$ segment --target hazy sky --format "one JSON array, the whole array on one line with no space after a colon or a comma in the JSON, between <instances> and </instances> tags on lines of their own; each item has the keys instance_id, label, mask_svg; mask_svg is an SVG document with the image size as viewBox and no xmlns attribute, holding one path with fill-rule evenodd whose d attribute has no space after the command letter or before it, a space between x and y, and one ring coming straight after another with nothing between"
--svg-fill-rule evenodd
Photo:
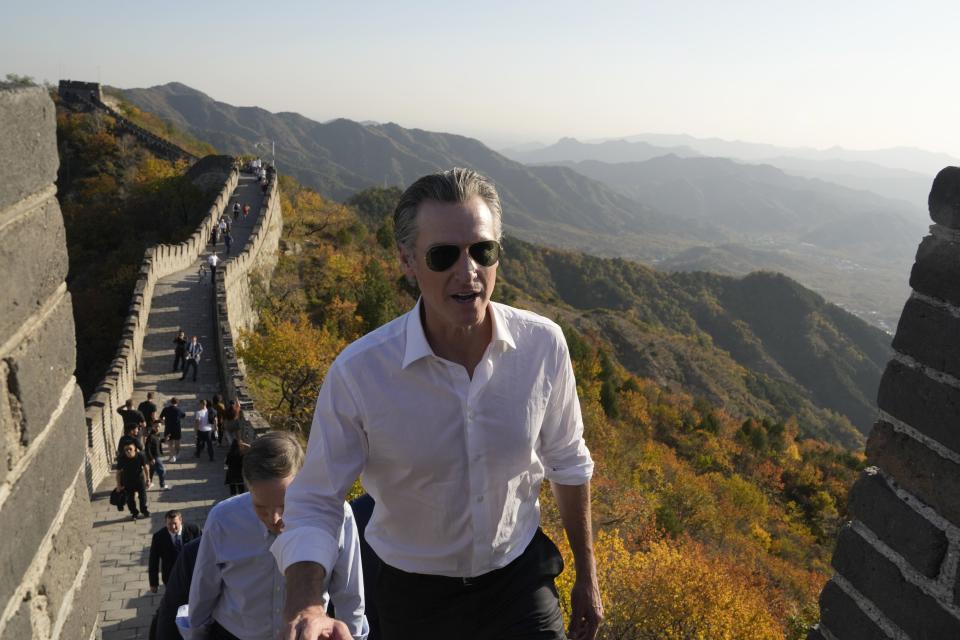
<instances>
[{"instance_id":1,"label":"hazy sky","mask_svg":"<svg viewBox=\"0 0 960 640\"><path fill-rule=\"evenodd\" d=\"M472 135L495 147L533 140L552 142L565 135L586 139L645 133L684 133L795 146L873 148L903 145L960 155L960 2L809 1L535 1L431 2L218 2L199 0L144 3L5 1L0 22L0 75L13 72L53 81L62 78L94 80L125 88L179 81L234 105L257 105L272 111L295 111L317 120L345 117Z\"/></svg>"}]
</instances>

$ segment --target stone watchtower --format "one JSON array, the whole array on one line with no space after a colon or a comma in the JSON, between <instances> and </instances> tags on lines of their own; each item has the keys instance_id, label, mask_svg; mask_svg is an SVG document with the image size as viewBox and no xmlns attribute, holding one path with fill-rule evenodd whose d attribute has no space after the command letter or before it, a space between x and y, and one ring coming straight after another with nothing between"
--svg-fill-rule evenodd
<instances>
[{"instance_id":1,"label":"stone watchtower","mask_svg":"<svg viewBox=\"0 0 960 640\"><path fill-rule=\"evenodd\" d=\"M13 88L0 84L0 157L5 159L5 173L0 185L0 459L0 615L0 639L85 640L95 637L99 597L99 567L92 549L91 509L85 474L85 454L88 442L82 394L74 379L76 344L71 299L64 282L68 265L64 227L54 184L58 167L54 104L43 88Z\"/></svg>"},{"instance_id":2,"label":"stone watchtower","mask_svg":"<svg viewBox=\"0 0 960 640\"><path fill-rule=\"evenodd\" d=\"M60 80L58 90L59 95L64 101L69 103L83 101L89 101L98 104L103 102L103 96L101 86L99 83L68 80Z\"/></svg>"},{"instance_id":3,"label":"stone watchtower","mask_svg":"<svg viewBox=\"0 0 960 640\"><path fill-rule=\"evenodd\" d=\"M868 468L850 491L849 510L853 520L841 531L833 560L835 574L820 595L821 622L808 635L809 640L888 638L897 640L960 639L960 168L948 167L936 176L929 198L932 232L921 242L909 281L914 293L907 301L893 342L894 352L881 381L878 400L880 415L867 443Z\"/></svg>"}]
</instances>

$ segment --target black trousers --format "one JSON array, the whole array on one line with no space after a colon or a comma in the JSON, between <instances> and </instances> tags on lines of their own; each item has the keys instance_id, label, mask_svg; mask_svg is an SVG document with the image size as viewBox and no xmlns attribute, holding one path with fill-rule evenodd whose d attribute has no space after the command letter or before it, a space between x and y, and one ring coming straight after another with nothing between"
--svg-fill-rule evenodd
<instances>
[{"instance_id":1,"label":"black trousers","mask_svg":"<svg viewBox=\"0 0 960 640\"><path fill-rule=\"evenodd\" d=\"M185 353L179 351L175 351L175 357L172 371L178 371L182 370L185 366L186 359L185 358Z\"/></svg>"},{"instance_id":2,"label":"black trousers","mask_svg":"<svg viewBox=\"0 0 960 640\"><path fill-rule=\"evenodd\" d=\"M540 529L521 556L505 567L475 578L455 578L408 573L383 563L374 590L383 640L436 640L454 638L461 640L562 640L566 638L554 579L563 571L563 559L554 544Z\"/></svg>"},{"instance_id":3,"label":"black trousers","mask_svg":"<svg viewBox=\"0 0 960 640\"><path fill-rule=\"evenodd\" d=\"M198 431L196 433L196 437L197 447L195 455L196 457L200 457L201 452L206 446L211 462L214 458L213 437L213 431Z\"/></svg>"},{"instance_id":4,"label":"black trousers","mask_svg":"<svg viewBox=\"0 0 960 640\"><path fill-rule=\"evenodd\" d=\"M186 378L191 368L193 369L193 379L194 383L197 380L198 364L196 359L190 359L188 358L185 362L181 379L182 380Z\"/></svg>"},{"instance_id":5,"label":"black trousers","mask_svg":"<svg viewBox=\"0 0 960 640\"><path fill-rule=\"evenodd\" d=\"M148 513L146 485L142 482L138 485L124 486L126 497L126 503L129 510L132 515L139 515L141 512ZM139 503L139 512L137 508L137 500Z\"/></svg>"}]
</instances>

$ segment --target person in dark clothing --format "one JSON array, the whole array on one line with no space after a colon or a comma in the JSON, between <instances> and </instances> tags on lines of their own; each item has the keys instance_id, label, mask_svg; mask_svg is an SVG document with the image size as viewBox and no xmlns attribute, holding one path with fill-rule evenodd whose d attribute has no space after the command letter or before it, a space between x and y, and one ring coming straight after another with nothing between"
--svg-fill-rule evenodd
<instances>
[{"instance_id":1,"label":"person in dark clothing","mask_svg":"<svg viewBox=\"0 0 960 640\"><path fill-rule=\"evenodd\" d=\"M145 400L138 405L137 409L143 418L145 425L148 427L157 421L157 405L153 402L154 396L154 391L149 391ZM149 429L145 432L149 434Z\"/></svg>"},{"instance_id":2,"label":"person in dark clothing","mask_svg":"<svg viewBox=\"0 0 960 640\"><path fill-rule=\"evenodd\" d=\"M142 451L143 447L139 435L141 426L137 423L132 423L124 426L124 435L118 440L117 459L117 469L124 456L123 450L127 444L133 444L138 451Z\"/></svg>"},{"instance_id":3,"label":"person in dark clothing","mask_svg":"<svg viewBox=\"0 0 960 640\"><path fill-rule=\"evenodd\" d=\"M186 414L178 407L178 399L175 397L170 399L170 403L161 411L160 418L164 425L164 441L171 442L171 456L167 462L176 462L180 449L180 444L182 436L182 426L181 421L185 418Z\"/></svg>"},{"instance_id":4,"label":"person in dark clothing","mask_svg":"<svg viewBox=\"0 0 960 640\"><path fill-rule=\"evenodd\" d=\"M216 412L214 423L215 427L215 434L213 438L217 440L218 444L222 447L224 431L224 420L226 411L226 407L223 402L222 398L219 394L215 394L208 406Z\"/></svg>"},{"instance_id":5,"label":"person in dark clothing","mask_svg":"<svg viewBox=\"0 0 960 640\"><path fill-rule=\"evenodd\" d=\"M182 515L178 510L170 510L165 515L165 526L153 533L150 549L148 569L148 576L151 592L156 594L161 577L164 585L168 584L173 567L184 545L201 535L200 529L194 523L183 524Z\"/></svg>"},{"instance_id":6,"label":"person in dark clothing","mask_svg":"<svg viewBox=\"0 0 960 640\"><path fill-rule=\"evenodd\" d=\"M231 496L240 494L246 492L242 472L243 455L250 447L239 438L235 438L231 443L226 458L226 473L225 482L229 487Z\"/></svg>"},{"instance_id":7,"label":"person in dark clothing","mask_svg":"<svg viewBox=\"0 0 960 640\"><path fill-rule=\"evenodd\" d=\"M200 543L199 537L185 544L182 550L174 563L169 575L169 580L165 580L165 589L151 626L151 630L155 629L155 635L150 635L153 640L182 640L182 636L176 626L176 616L179 606L187 604L192 578Z\"/></svg>"},{"instance_id":8,"label":"person in dark clothing","mask_svg":"<svg viewBox=\"0 0 960 640\"><path fill-rule=\"evenodd\" d=\"M118 460L118 468L116 479L118 489L126 492L127 506L130 511L132 519L136 520L142 514L145 518L150 515L147 505L147 490L151 485L149 477L149 470L143 454L139 452L132 442L127 442L123 448L123 457ZM139 497L139 510L138 512L136 501Z\"/></svg>"},{"instance_id":9,"label":"person in dark clothing","mask_svg":"<svg viewBox=\"0 0 960 640\"><path fill-rule=\"evenodd\" d=\"M133 408L133 399L128 399L123 407L118 408L117 412L122 418L125 429L127 425L134 424L143 425L145 421L143 414L139 411Z\"/></svg>"},{"instance_id":10,"label":"person in dark clothing","mask_svg":"<svg viewBox=\"0 0 960 640\"><path fill-rule=\"evenodd\" d=\"M165 481L165 469L162 459L162 447L159 435L159 423L155 422L149 426L144 451L145 458L149 466L149 479L152 481L154 474L158 476L161 490L165 490L169 488Z\"/></svg>"},{"instance_id":11,"label":"person in dark clothing","mask_svg":"<svg viewBox=\"0 0 960 640\"><path fill-rule=\"evenodd\" d=\"M185 336L185 332L181 330L174 339L173 342L175 345L175 357L172 371L182 371L182 370L186 363L185 358L187 342Z\"/></svg>"},{"instance_id":12,"label":"person in dark clothing","mask_svg":"<svg viewBox=\"0 0 960 640\"><path fill-rule=\"evenodd\" d=\"M365 590L365 612L369 626L369 633L366 640L381 640L378 612L372 586L376 584L377 579L381 566L381 560L365 539L365 529L372 515L375 504L374 498L365 493L349 502L357 524L361 553L362 571L365 585L369 585ZM334 616L333 611L329 615Z\"/></svg>"},{"instance_id":13,"label":"person in dark clothing","mask_svg":"<svg viewBox=\"0 0 960 640\"><path fill-rule=\"evenodd\" d=\"M196 336L193 336L186 349L186 359L181 380L185 380L190 368L193 367L193 381L196 382L199 362L203 349Z\"/></svg>"}]
</instances>

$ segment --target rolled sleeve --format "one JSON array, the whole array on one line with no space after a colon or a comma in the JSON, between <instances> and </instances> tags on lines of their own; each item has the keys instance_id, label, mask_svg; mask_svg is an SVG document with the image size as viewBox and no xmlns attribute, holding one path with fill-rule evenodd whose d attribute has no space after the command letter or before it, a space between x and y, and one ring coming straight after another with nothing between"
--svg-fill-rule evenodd
<instances>
[{"instance_id":1,"label":"rolled sleeve","mask_svg":"<svg viewBox=\"0 0 960 640\"><path fill-rule=\"evenodd\" d=\"M538 452L544 466L544 473L547 480L566 485L582 485L589 481L592 476L594 465L583 436L583 422L573 369L566 343L558 328L556 359L556 373L538 441Z\"/></svg>"},{"instance_id":2,"label":"rolled sleeve","mask_svg":"<svg viewBox=\"0 0 960 640\"><path fill-rule=\"evenodd\" d=\"M343 503L348 490L365 466L367 454L367 442L362 426L360 405L351 392L351 381L339 358L332 365L321 389L313 419L304 465L286 492L284 516L285 530L270 548L282 573L291 565L303 561L315 562L323 566L328 576L332 572L338 555L338 544L344 517Z\"/></svg>"}]
</instances>

